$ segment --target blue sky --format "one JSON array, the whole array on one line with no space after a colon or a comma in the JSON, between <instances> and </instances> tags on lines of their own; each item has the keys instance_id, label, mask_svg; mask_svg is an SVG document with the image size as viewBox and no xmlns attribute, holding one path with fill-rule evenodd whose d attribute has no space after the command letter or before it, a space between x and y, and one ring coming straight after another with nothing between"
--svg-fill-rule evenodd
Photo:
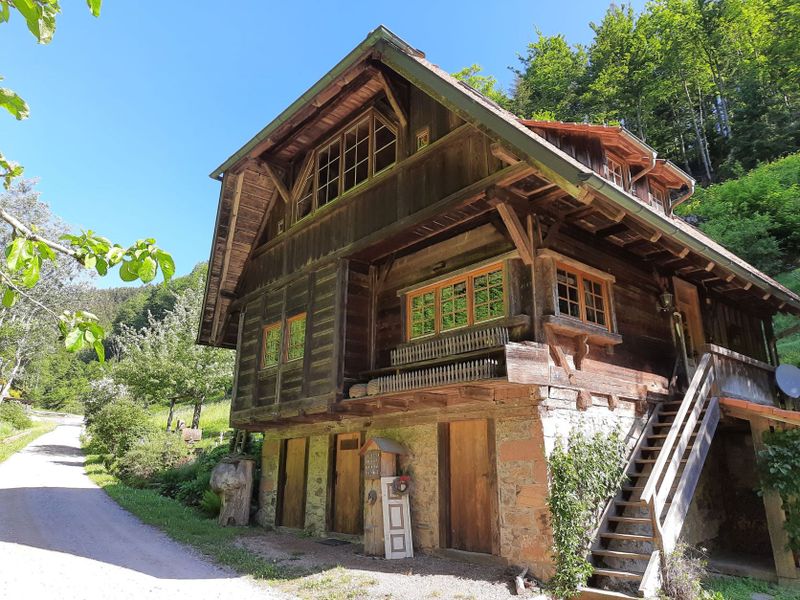
<instances>
[{"instance_id":1,"label":"blue sky","mask_svg":"<svg viewBox=\"0 0 800 600\"><path fill-rule=\"evenodd\" d=\"M77 227L90 228L126 246L139 237L153 237L175 257L180 275L208 256L220 185L207 175L326 72L379 24L384 24L449 72L477 62L506 88L512 79L509 70L539 27L545 34L564 33L573 44L591 41L590 21L600 21L608 3L602 0L460 2L408 1L401 3L361 2L210 2L205 0L150 3L106 0L100 20L91 17L83 1L66 1L52 44L39 47L15 13L12 23L0 25L0 74L6 78L3 84L24 96L31 108L31 119L21 122L0 114L0 152L26 166L26 176L39 178L39 189L56 214ZM115 273L97 282L104 287L122 284ZM638 11L645 1L637 0L632 3Z\"/></svg>"}]
</instances>

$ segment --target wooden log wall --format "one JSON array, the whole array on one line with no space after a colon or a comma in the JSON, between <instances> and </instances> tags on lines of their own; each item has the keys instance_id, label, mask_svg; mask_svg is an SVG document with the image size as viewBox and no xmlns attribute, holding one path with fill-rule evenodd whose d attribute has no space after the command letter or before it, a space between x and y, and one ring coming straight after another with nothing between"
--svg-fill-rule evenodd
<instances>
[{"instance_id":1,"label":"wooden log wall","mask_svg":"<svg viewBox=\"0 0 800 600\"><path fill-rule=\"evenodd\" d=\"M717 296L713 295L707 297L703 314L705 332L708 343L712 343L756 359L769 363L770 357L764 324L770 321L772 317L747 312L740 307L735 307Z\"/></svg>"}]
</instances>

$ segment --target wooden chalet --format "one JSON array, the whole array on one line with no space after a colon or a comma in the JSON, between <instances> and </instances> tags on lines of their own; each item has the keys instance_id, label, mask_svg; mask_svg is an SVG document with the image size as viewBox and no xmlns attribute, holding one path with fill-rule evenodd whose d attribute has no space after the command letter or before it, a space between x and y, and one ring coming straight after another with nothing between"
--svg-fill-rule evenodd
<instances>
[{"instance_id":1,"label":"wooden chalet","mask_svg":"<svg viewBox=\"0 0 800 600\"><path fill-rule=\"evenodd\" d=\"M221 185L199 343L237 349L232 427L264 434L259 520L264 524L358 538L377 524L365 522L361 446L371 437L394 440L409 450L396 460L412 478L411 519L415 547L432 552L463 551L493 555L547 579L553 564L547 506L547 454L574 426L593 431L622 427L630 439L630 478L604 511L592 549L594 595L604 588L647 592L657 579L658 553L671 550L679 537L731 554L742 539L770 577L797 579L796 559L786 550L779 499L753 495L754 453L766 428L798 423L797 414L781 405L771 378L777 359L771 321L777 311L800 314L800 298L672 214L693 193L693 179L622 127L520 120L425 59L425 55L381 26L289 107L211 174Z\"/></svg>"}]
</instances>

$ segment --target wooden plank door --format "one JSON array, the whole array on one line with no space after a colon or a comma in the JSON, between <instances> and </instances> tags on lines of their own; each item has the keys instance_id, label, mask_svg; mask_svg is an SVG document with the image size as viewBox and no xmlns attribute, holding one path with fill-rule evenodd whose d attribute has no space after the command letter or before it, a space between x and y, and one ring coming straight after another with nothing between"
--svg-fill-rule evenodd
<instances>
[{"instance_id":1,"label":"wooden plank door","mask_svg":"<svg viewBox=\"0 0 800 600\"><path fill-rule=\"evenodd\" d=\"M390 559L414 557L412 540L410 516L409 496L396 494L393 488L394 476L390 477L384 477L380 479L382 490L381 498L383 513L383 523L385 551L385 558Z\"/></svg>"},{"instance_id":2,"label":"wooden plank door","mask_svg":"<svg viewBox=\"0 0 800 600\"><path fill-rule=\"evenodd\" d=\"M333 512L333 531L348 534L359 534L361 529L361 512L362 508L361 487L361 458L359 453L361 437L359 432L339 434L336 437Z\"/></svg>"},{"instance_id":3,"label":"wooden plank door","mask_svg":"<svg viewBox=\"0 0 800 600\"><path fill-rule=\"evenodd\" d=\"M675 305L678 312L682 315L687 355L691 369L695 367L700 358L702 347L705 343L705 339L699 297L696 286L677 277L673 277L673 284L675 292Z\"/></svg>"},{"instance_id":4,"label":"wooden plank door","mask_svg":"<svg viewBox=\"0 0 800 600\"><path fill-rule=\"evenodd\" d=\"M281 504L280 524L287 527L298 528L304 528L305 504L305 494L307 474L306 470L307 460L307 438L296 438L286 440L284 454L284 465Z\"/></svg>"},{"instance_id":5,"label":"wooden plank door","mask_svg":"<svg viewBox=\"0 0 800 600\"><path fill-rule=\"evenodd\" d=\"M475 552L492 553L492 522L494 511L492 499L492 491L494 487L489 445L488 424L486 420L452 421L449 426L450 518L450 544L452 548Z\"/></svg>"}]
</instances>

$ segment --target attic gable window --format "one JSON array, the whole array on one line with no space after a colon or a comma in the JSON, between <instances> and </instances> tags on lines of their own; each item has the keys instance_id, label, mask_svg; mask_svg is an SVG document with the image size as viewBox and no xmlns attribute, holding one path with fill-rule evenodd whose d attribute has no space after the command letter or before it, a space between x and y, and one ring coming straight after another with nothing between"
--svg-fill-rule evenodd
<instances>
[{"instance_id":1,"label":"attic gable window","mask_svg":"<svg viewBox=\"0 0 800 600\"><path fill-rule=\"evenodd\" d=\"M626 169L624 163L614 157L607 155L606 170L606 177L613 183L619 187L625 189L626 177Z\"/></svg>"},{"instance_id":2,"label":"attic gable window","mask_svg":"<svg viewBox=\"0 0 800 600\"><path fill-rule=\"evenodd\" d=\"M294 207L295 223L393 165L397 157L397 130L391 122L383 117L374 109L370 109L312 152L312 158L306 162L308 166L299 173L294 196Z\"/></svg>"}]
</instances>

